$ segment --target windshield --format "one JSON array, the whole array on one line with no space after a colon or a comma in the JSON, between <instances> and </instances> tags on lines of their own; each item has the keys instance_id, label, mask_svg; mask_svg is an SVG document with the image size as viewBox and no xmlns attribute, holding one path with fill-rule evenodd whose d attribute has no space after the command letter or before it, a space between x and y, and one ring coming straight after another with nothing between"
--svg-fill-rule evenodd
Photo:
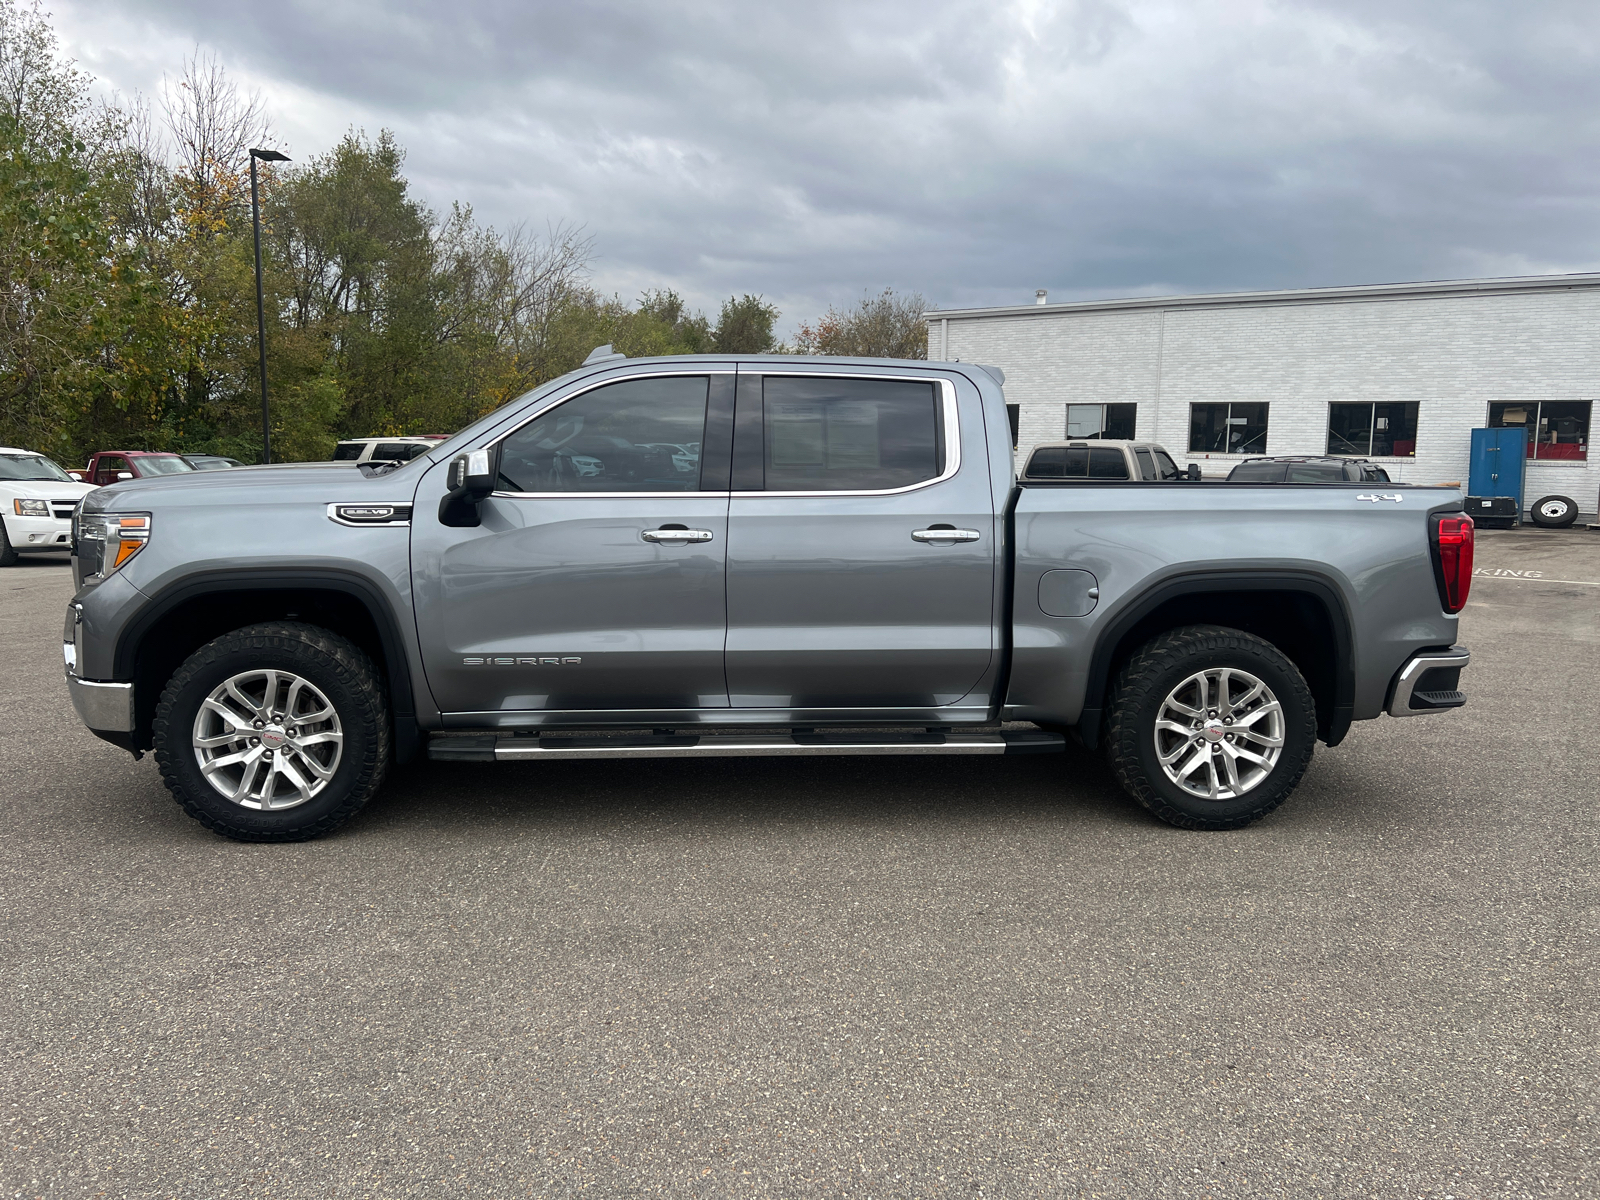
<instances>
[{"instance_id":1,"label":"windshield","mask_svg":"<svg viewBox=\"0 0 1600 1200\"><path fill-rule=\"evenodd\" d=\"M194 471L194 467L176 455L156 455L147 457L141 456L137 461L139 470L142 475L166 475Z\"/></svg>"},{"instance_id":2,"label":"windshield","mask_svg":"<svg viewBox=\"0 0 1600 1200\"><path fill-rule=\"evenodd\" d=\"M40 455L32 454L0 453L0 479L12 481L31 481L74 482L68 474L56 463Z\"/></svg>"}]
</instances>

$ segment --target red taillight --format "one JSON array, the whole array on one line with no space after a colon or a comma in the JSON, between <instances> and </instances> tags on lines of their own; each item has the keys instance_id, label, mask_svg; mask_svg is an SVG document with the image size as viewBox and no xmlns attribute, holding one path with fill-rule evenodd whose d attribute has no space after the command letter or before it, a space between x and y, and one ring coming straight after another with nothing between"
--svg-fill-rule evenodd
<instances>
[{"instance_id":1,"label":"red taillight","mask_svg":"<svg viewBox=\"0 0 1600 1200\"><path fill-rule=\"evenodd\" d=\"M1471 518L1464 515L1438 517L1437 538L1438 558L1442 599L1447 612L1456 613L1463 608L1467 600L1473 568L1475 526Z\"/></svg>"}]
</instances>

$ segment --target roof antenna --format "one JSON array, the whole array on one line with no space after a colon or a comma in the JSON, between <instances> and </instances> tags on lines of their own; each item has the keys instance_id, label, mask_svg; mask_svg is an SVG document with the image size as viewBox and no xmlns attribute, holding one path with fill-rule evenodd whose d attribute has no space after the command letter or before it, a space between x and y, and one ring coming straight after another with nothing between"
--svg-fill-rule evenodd
<instances>
[{"instance_id":1,"label":"roof antenna","mask_svg":"<svg viewBox=\"0 0 1600 1200\"><path fill-rule=\"evenodd\" d=\"M596 347L587 357L582 365L586 366L607 361L626 358L627 356L619 352L614 352L612 344L607 343Z\"/></svg>"}]
</instances>

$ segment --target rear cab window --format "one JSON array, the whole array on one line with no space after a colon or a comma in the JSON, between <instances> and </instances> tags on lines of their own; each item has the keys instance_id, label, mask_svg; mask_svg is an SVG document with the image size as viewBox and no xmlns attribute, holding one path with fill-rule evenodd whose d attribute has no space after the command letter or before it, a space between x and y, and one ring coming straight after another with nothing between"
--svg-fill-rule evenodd
<instances>
[{"instance_id":1,"label":"rear cab window","mask_svg":"<svg viewBox=\"0 0 1600 1200\"><path fill-rule=\"evenodd\" d=\"M1044 479L1089 478L1089 450L1082 446L1052 446L1040 448L1033 453L1025 474L1027 478Z\"/></svg>"},{"instance_id":2,"label":"rear cab window","mask_svg":"<svg viewBox=\"0 0 1600 1200\"><path fill-rule=\"evenodd\" d=\"M1089 450L1088 476L1092 479L1113 480L1126 480L1130 477L1125 456L1121 448L1111 447L1094 447Z\"/></svg>"}]
</instances>

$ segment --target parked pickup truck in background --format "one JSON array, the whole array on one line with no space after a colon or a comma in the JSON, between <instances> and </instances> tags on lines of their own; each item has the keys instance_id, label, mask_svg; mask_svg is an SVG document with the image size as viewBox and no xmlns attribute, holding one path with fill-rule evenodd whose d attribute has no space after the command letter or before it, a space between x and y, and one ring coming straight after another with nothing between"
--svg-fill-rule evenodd
<instances>
[{"instance_id":1,"label":"parked pickup truck in background","mask_svg":"<svg viewBox=\"0 0 1600 1200\"><path fill-rule=\"evenodd\" d=\"M102 451L93 455L83 471L70 472L73 478L99 487L127 480L190 473L197 469L182 456L175 453L135 451Z\"/></svg>"},{"instance_id":2,"label":"parked pickup truck in background","mask_svg":"<svg viewBox=\"0 0 1600 1200\"><path fill-rule=\"evenodd\" d=\"M1135 480L1150 482L1198 481L1202 478L1198 465L1191 464L1187 470L1180 470L1168 452L1160 444L1114 439L1093 439L1040 444L1033 449L1023 473L1023 480L1091 479L1100 481Z\"/></svg>"},{"instance_id":3,"label":"parked pickup truck in background","mask_svg":"<svg viewBox=\"0 0 1600 1200\"><path fill-rule=\"evenodd\" d=\"M1474 529L1454 488L1258 485L1016 480L1000 372L967 364L782 357L605 357L512 402L406 464L311 464L129 481L93 492L80 508L64 647L68 687L83 721L100 736L136 753L153 750L171 792L191 815L227 837L261 841L312 838L350 819L390 769L422 753L441 761L786 755L1061 753L1070 738L1103 752L1127 792L1162 819L1189 828L1234 828L1274 810L1302 779L1317 740L1336 745L1354 720L1432 713L1462 705L1457 620L1469 586Z\"/></svg>"}]
</instances>

